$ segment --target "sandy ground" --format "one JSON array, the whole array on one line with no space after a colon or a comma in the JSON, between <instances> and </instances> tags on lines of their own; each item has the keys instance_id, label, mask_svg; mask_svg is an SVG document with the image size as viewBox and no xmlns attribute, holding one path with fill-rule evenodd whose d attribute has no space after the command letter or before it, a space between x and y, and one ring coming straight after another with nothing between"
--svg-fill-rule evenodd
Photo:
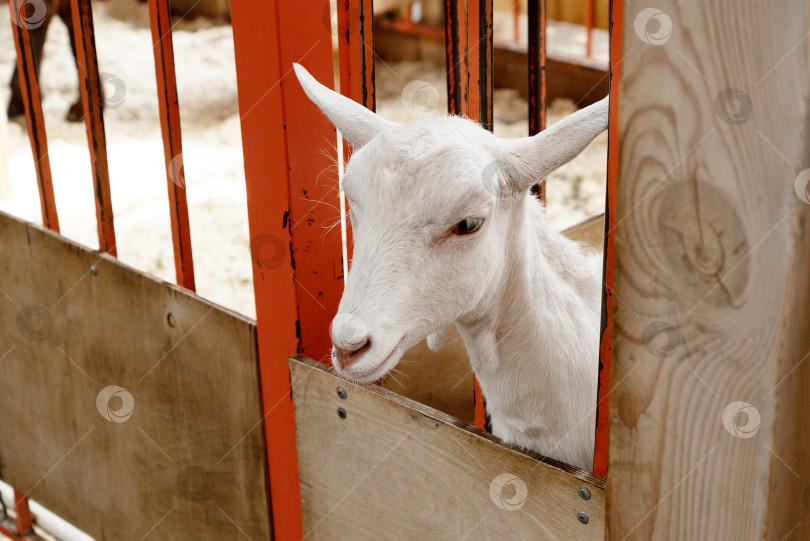
<instances>
[{"instance_id":1,"label":"sandy ground","mask_svg":"<svg viewBox=\"0 0 810 541\"><path fill-rule=\"evenodd\" d=\"M183 154L198 293L216 302L252 317L255 313L231 26L204 20L175 22L173 34L183 135ZM127 87L123 103L105 112L112 196L119 257L123 262L173 282L174 274L165 174L147 6L132 0L113 0L93 4L100 71L120 77ZM65 112L77 96L77 78L69 48L67 32L61 21L53 20L40 73L50 157L62 234L94 248L98 247L85 125L64 122ZM548 210L554 224L563 229L603 210L607 136L602 135L576 160L553 174L548 184ZM32 156L23 120L10 122L7 134L0 135L1 154L6 154L11 181L10 192L0 189L0 209L36 223L42 223ZM403 121L425 113L403 98L403 91L411 81L426 81L438 96L437 111L445 110L444 68L408 61L393 66L378 64L378 112L389 119ZM495 133L505 137L527 136L527 104L512 90L497 90L495 96ZM10 77L15 60L9 24L0 24L0 79ZM558 99L549 108L550 123L575 110L573 103ZM8 99L7 85L0 86L0 101L4 112ZM571 40L570 33L549 31L550 39Z\"/></svg>"}]
</instances>

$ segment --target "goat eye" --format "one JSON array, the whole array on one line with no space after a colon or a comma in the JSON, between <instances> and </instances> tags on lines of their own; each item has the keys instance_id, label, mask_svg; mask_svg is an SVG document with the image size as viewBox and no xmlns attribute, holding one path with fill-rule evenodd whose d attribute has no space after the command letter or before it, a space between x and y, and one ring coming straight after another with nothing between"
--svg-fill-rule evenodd
<instances>
[{"instance_id":1,"label":"goat eye","mask_svg":"<svg viewBox=\"0 0 810 541\"><path fill-rule=\"evenodd\" d=\"M460 235L464 235L472 233L478 230L483 223L483 219L468 218L463 220L454 226L452 233Z\"/></svg>"}]
</instances>

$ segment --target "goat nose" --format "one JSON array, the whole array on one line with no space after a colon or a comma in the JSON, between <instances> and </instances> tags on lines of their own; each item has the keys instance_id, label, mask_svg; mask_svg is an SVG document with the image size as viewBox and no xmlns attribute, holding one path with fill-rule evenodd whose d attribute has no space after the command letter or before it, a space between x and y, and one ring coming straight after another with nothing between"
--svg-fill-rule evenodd
<instances>
[{"instance_id":1,"label":"goat nose","mask_svg":"<svg viewBox=\"0 0 810 541\"><path fill-rule=\"evenodd\" d=\"M349 313L343 313L336 316L333 320L330 327L330 333L335 350L336 357L335 361L338 368L346 368L352 363L352 354L364 347L369 342L369 336L367 328L363 321L359 318Z\"/></svg>"}]
</instances>

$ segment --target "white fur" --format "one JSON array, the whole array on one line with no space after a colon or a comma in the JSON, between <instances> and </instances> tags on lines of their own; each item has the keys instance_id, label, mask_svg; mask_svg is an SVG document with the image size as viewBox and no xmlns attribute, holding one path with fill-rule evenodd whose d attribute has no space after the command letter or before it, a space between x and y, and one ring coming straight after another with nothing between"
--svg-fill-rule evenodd
<instances>
[{"instance_id":1,"label":"white fur","mask_svg":"<svg viewBox=\"0 0 810 541\"><path fill-rule=\"evenodd\" d=\"M294 68L305 91L356 148L344 176L344 190L350 205L355 253L337 318L354 317L363 322L368 337L343 337L333 325L332 338L345 354L337 372L357 382L375 381L395 366L404 352L428 336L430 348L438 349L449 325L455 324L463 339L484 395L494 434L504 440L590 471L593 462L601 287L601 260L584 254L549 225L543 206L528 193L531 186L579 153L608 123L608 99L569 116L535 137L512 140L501 140L471 121L458 117L433 117L399 125L382 120L373 113L317 83L300 65ZM485 219L479 231L465 236L452 233L454 226L468 217ZM358 350L346 352L347 343L364 344Z\"/></svg>"}]
</instances>

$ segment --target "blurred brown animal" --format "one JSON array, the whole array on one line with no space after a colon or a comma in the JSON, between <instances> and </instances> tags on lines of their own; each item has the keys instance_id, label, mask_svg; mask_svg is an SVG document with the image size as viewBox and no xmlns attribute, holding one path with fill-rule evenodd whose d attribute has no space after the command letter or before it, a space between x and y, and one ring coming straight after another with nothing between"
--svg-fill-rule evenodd
<instances>
[{"instance_id":1,"label":"blurred brown animal","mask_svg":"<svg viewBox=\"0 0 810 541\"><path fill-rule=\"evenodd\" d=\"M72 20L71 4L69 0L44 0L45 9L45 17L41 25L35 28L29 28L35 69L38 75L48 28L55 13L64 22L67 27L75 65L76 61L76 52ZM16 66L10 83L11 97L7 110L7 114L10 119L24 114L24 106L22 97L18 70ZM66 119L71 122L81 121L83 117L83 108L80 93L78 97L66 114ZM27 13L20 15L20 20L25 21L37 7L26 2L22 7Z\"/></svg>"}]
</instances>

